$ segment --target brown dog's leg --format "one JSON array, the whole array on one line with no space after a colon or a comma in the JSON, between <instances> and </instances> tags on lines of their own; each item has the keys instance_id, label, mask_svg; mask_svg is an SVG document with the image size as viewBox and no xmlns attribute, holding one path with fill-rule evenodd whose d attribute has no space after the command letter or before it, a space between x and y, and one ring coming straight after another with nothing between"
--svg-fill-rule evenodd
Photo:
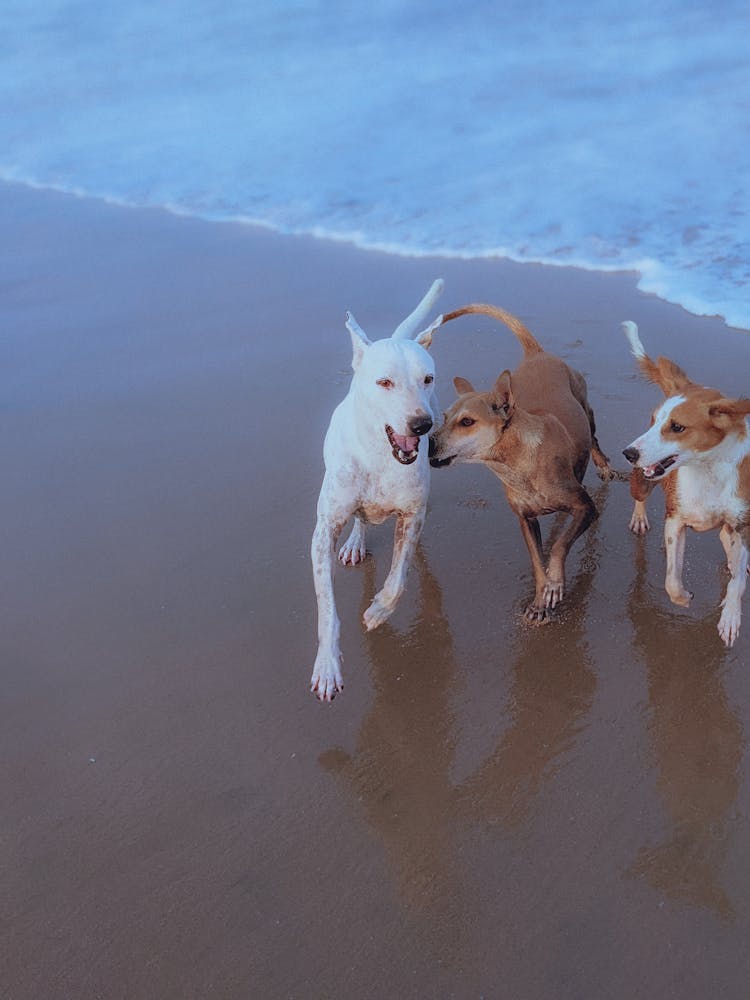
<instances>
[{"instance_id":1,"label":"brown dog's leg","mask_svg":"<svg viewBox=\"0 0 750 1000\"><path fill-rule=\"evenodd\" d=\"M571 517L571 521L552 546L546 575L547 581L544 592L544 607L555 608L564 597L565 579L565 561L570 548L575 540L585 532L598 515L597 509L587 492L581 487L568 508Z\"/></svg>"},{"instance_id":2,"label":"brown dog's leg","mask_svg":"<svg viewBox=\"0 0 750 1000\"><path fill-rule=\"evenodd\" d=\"M535 597L533 602L528 605L524 613L525 619L530 622L542 622L546 616L546 606L544 596L547 583L547 575L545 569L542 548L541 532L538 519L534 516L519 515L519 522L522 535L529 551L535 582Z\"/></svg>"},{"instance_id":3,"label":"brown dog's leg","mask_svg":"<svg viewBox=\"0 0 750 1000\"><path fill-rule=\"evenodd\" d=\"M609 464L609 459L602 450L595 435L592 431L591 457L597 471L597 474L601 480L606 482L614 478L615 474ZM592 415L592 427L593 425L593 413Z\"/></svg>"},{"instance_id":4,"label":"brown dog's leg","mask_svg":"<svg viewBox=\"0 0 750 1000\"><path fill-rule=\"evenodd\" d=\"M587 397L587 387L584 377L577 371L570 369L570 385L572 393L583 409L589 422L591 442L590 456L596 468L598 477L604 481L608 481L613 478L615 474L609 464L609 460L600 447L596 435L596 423L594 413Z\"/></svg>"}]
</instances>

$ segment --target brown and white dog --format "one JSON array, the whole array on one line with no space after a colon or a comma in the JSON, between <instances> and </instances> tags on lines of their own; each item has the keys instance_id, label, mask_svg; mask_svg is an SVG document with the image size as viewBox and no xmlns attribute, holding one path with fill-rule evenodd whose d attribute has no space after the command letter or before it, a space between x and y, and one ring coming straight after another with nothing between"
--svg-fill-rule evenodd
<instances>
[{"instance_id":1,"label":"brown and white dog","mask_svg":"<svg viewBox=\"0 0 750 1000\"><path fill-rule=\"evenodd\" d=\"M588 402L585 379L559 358L545 351L520 320L496 306L475 303L445 315L443 323L469 313L483 313L503 322L513 331L524 349L524 357L515 372L504 371L489 392L477 392L465 378L453 379L459 397L446 413L443 425L430 438L430 462L438 468L457 462L484 464L502 480L509 504L517 516L530 556L535 579L535 597L524 613L528 621L541 623L563 598L565 585L565 561L570 547L597 517L596 507L581 483L591 455L601 479L612 478L608 462L596 439L594 415ZM568 512L572 518L551 547L548 564L545 570L538 516L559 511Z\"/></svg>"},{"instance_id":2,"label":"brown and white dog","mask_svg":"<svg viewBox=\"0 0 750 1000\"><path fill-rule=\"evenodd\" d=\"M667 501L664 533L667 558L665 588L672 602L686 607L693 596L683 585L683 565L686 527L699 531L720 529L720 540L726 554L730 576L718 625L719 634L728 647L734 644L740 629L741 603L746 584L750 538L750 437L746 418L750 411L750 400L726 398L720 391L696 384L672 361L661 356L654 362L645 352L635 323L628 321L622 325L643 375L662 389L667 399L653 412L650 429L631 443L622 453L634 467L631 477L631 493L636 501L629 528L639 535L650 529L644 503L656 484L661 483Z\"/></svg>"}]
</instances>

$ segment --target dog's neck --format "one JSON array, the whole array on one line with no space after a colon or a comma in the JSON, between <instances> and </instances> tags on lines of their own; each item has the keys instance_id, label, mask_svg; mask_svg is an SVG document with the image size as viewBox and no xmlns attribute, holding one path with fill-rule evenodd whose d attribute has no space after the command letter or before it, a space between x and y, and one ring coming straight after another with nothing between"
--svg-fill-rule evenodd
<instances>
[{"instance_id":1,"label":"dog's neck","mask_svg":"<svg viewBox=\"0 0 750 1000\"><path fill-rule=\"evenodd\" d=\"M489 463L505 466L515 464L522 455L527 456L535 453L543 439L544 422L541 417L517 407L509 421L505 422L499 417L497 421L497 437L487 459Z\"/></svg>"}]
</instances>

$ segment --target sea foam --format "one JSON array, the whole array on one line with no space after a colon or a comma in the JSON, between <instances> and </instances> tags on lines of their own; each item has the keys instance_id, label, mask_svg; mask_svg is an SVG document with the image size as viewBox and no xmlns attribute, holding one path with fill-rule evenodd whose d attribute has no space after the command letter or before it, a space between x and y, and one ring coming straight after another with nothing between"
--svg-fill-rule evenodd
<instances>
[{"instance_id":1,"label":"sea foam","mask_svg":"<svg viewBox=\"0 0 750 1000\"><path fill-rule=\"evenodd\" d=\"M561 3L470 0L459 7L444 0L386 0L374 6L337 0L266 3L196 0L132 0L127 5L91 0L6 0L0 11L0 97L12 113L0 117L0 177L137 205L159 206L212 219L249 220L284 231L336 238L404 254L492 256L601 269L637 269L642 287L698 313L722 315L731 324L749 329L750 145L747 140L750 67L745 51L750 19L746 3L641 0Z\"/></svg>"}]
</instances>

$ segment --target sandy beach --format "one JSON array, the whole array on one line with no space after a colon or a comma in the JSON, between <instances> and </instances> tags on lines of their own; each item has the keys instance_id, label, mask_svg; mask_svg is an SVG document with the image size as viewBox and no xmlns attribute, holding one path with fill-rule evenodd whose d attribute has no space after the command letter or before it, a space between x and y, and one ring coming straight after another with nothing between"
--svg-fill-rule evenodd
<instances>
[{"instance_id":1,"label":"sandy beach","mask_svg":"<svg viewBox=\"0 0 750 1000\"><path fill-rule=\"evenodd\" d=\"M689 537L686 562L693 607L673 608L663 591L662 495L652 498L652 533L638 540L627 531L631 505L627 484L585 479L601 517L570 553L568 597L555 622L533 629L520 617L533 589L527 552L497 480L482 467L433 471L429 518L404 597L390 622L368 636L360 617L390 563L392 523L370 531L366 565L336 572L346 687L330 707L308 693L316 645L316 613L309 554L328 418L348 387L351 353L343 315L350 308L371 337L389 334L437 276L446 280L441 310L478 300L495 302L521 317L543 344L586 374L602 447L622 469L621 449L645 428L659 392L639 379L619 325L636 320L648 350L673 356L696 379L735 395L749 393L750 335L638 292L637 277L491 260L409 259L232 224L217 224L2 184L0 302L3 599L0 613L3 680L0 768L3 786L0 993L11 1000L201 1000L205 998L499 998L503 1000L745 1000L750 972L750 791L745 733L750 723L750 623L730 651L715 631L726 575L717 534ZM433 348L443 406L451 400L454 374L486 386L521 356L512 334L489 321L467 320L437 332Z\"/></svg>"}]
</instances>

